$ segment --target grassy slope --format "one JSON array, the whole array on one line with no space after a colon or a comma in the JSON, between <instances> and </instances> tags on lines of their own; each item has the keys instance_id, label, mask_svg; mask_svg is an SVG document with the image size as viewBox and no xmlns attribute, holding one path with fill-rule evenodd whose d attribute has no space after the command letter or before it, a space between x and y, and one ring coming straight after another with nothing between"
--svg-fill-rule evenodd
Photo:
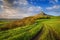
<instances>
[{"instance_id":1,"label":"grassy slope","mask_svg":"<svg viewBox=\"0 0 60 40\"><path fill-rule=\"evenodd\" d=\"M26 26L13 29L0 32L0 39L2 40L6 40L4 39L9 40L18 40L16 39L21 40L26 40L28 38L29 39L35 35L41 28L40 26L41 26L40 22L37 23L32 25L28 25Z\"/></svg>"},{"instance_id":2,"label":"grassy slope","mask_svg":"<svg viewBox=\"0 0 60 40\"><path fill-rule=\"evenodd\" d=\"M60 40L60 19L50 19L48 20L43 22L45 29L44 29L42 34L37 38L39 40ZM36 39L35 39L35 40L36 40Z\"/></svg>"},{"instance_id":3,"label":"grassy slope","mask_svg":"<svg viewBox=\"0 0 60 40\"><path fill-rule=\"evenodd\" d=\"M35 24L32 24L32 25L27 25L27 26L19 27L14 29L6 30L6 31L0 31L0 40L30 40L31 39L31 40L59 40L60 37L60 19L57 18L54 18L54 19L52 18L52 19L38 19L38 20L37 19ZM37 34L37 33L39 33ZM53 35L53 34L55 34ZM43 28L43 29L42 28ZM42 30L41 30L42 29Z\"/></svg>"}]
</instances>

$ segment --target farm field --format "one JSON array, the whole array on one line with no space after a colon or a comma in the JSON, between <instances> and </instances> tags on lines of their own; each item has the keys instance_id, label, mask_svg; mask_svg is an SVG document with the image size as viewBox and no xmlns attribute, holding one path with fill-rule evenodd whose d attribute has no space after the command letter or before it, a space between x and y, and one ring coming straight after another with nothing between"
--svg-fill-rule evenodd
<instances>
[{"instance_id":1,"label":"farm field","mask_svg":"<svg viewBox=\"0 0 60 40\"><path fill-rule=\"evenodd\" d=\"M0 0L0 40L60 40L60 0Z\"/></svg>"},{"instance_id":2,"label":"farm field","mask_svg":"<svg viewBox=\"0 0 60 40\"><path fill-rule=\"evenodd\" d=\"M35 21L37 22L31 25L27 25L22 27L18 27L16 28L3 31L0 31L0 40L60 40L60 19L39 19ZM6 22L1 22L3 26ZM0 23L0 25L1 25L1 24Z\"/></svg>"}]
</instances>

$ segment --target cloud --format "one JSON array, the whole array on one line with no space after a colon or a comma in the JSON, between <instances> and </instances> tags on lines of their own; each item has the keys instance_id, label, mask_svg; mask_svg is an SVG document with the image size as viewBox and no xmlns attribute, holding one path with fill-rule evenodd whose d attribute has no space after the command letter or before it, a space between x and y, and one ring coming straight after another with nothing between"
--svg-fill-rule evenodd
<instances>
[{"instance_id":1,"label":"cloud","mask_svg":"<svg viewBox=\"0 0 60 40\"><path fill-rule=\"evenodd\" d=\"M49 10L60 9L60 5L55 5L51 7L48 7L45 9Z\"/></svg>"},{"instance_id":2,"label":"cloud","mask_svg":"<svg viewBox=\"0 0 60 40\"><path fill-rule=\"evenodd\" d=\"M29 6L30 7L26 7L18 8L19 10L18 9L19 13L25 14L26 16L30 16L36 13L39 13L40 12L42 8L41 7ZM23 14L23 16L24 16L24 15Z\"/></svg>"},{"instance_id":3,"label":"cloud","mask_svg":"<svg viewBox=\"0 0 60 40\"><path fill-rule=\"evenodd\" d=\"M55 0L55 2L58 2L58 0Z\"/></svg>"},{"instance_id":4,"label":"cloud","mask_svg":"<svg viewBox=\"0 0 60 40\"><path fill-rule=\"evenodd\" d=\"M60 5L55 5L51 7L47 7L46 10L51 13L56 15L60 15Z\"/></svg>"},{"instance_id":5,"label":"cloud","mask_svg":"<svg viewBox=\"0 0 60 40\"><path fill-rule=\"evenodd\" d=\"M40 12L42 8L39 6L35 7L37 6L30 5L26 0L20 0L16 1L12 1L14 2L12 4L14 5L10 5L10 3L4 1L4 5L2 6L3 10L3 13L0 14L0 18L21 18L30 16L36 14L34 13L39 13Z\"/></svg>"},{"instance_id":6,"label":"cloud","mask_svg":"<svg viewBox=\"0 0 60 40\"><path fill-rule=\"evenodd\" d=\"M49 0L49 3L56 4L58 1L59 0Z\"/></svg>"},{"instance_id":7,"label":"cloud","mask_svg":"<svg viewBox=\"0 0 60 40\"><path fill-rule=\"evenodd\" d=\"M27 0L17 0L19 1L15 1L14 0L13 5L23 6L28 5L28 4Z\"/></svg>"},{"instance_id":8,"label":"cloud","mask_svg":"<svg viewBox=\"0 0 60 40\"><path fill-rule=\"evenodd\" d=\"M3 11L3 5L0 5L0 13L4 12Z\"/></svg>"},{"instance_id":9,"label":"cloud","mask_svg":"<svg viewBox=\"0 0 60 40\"><path fill-rule=\"evenodd\" d=\"M4 1L2 0L0 0L0 1Z\"/></svg>"}]
</instances>

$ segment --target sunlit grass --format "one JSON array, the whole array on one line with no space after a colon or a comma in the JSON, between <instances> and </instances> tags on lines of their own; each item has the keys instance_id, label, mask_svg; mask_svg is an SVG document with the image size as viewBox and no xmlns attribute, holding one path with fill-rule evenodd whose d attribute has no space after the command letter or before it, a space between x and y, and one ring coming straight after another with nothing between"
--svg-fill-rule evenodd
<instances>
[{"instance_id":1,"label":"sunlit grass","mask_svg":"<svg viewBox=\"0 0 60 40\"><path fill-rule=\"evenodd\" d=\"M0 40L31 40L41 29L43 26L42 32L41 30L42 34L40 34L37 40L56 40L56 39L53 34L54 33L56 32L58 34L59 37L60 35L60 19L55 19L57 18L53 19L37 19L34 24L22 26L23 27L18 27L16 28L3 31L0 31ZM6 24L6 22L0 22L2 25ZM51 32L54 30L55 32ZM0 29L2 27L1 25ZM56 35L56 34L55 33L55 35ZM37 37L37 36L36 35L36 37Z\"/></svg>"}]
</instances>

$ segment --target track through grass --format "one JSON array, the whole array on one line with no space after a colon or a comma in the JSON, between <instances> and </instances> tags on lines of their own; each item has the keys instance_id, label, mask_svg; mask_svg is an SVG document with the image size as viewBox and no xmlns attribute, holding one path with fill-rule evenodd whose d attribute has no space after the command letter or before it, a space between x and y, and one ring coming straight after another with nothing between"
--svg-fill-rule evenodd
<instances>
[{"instance_id":1,"label":"track through grass","mask_svg":"<svg viewBox=\"0 0 60 40\"><path fill-rule=\"evenodd\" d=\"M21 27L15 28L16 29L11 29L3 31L0 31L0 40L60 40L60 19L40 19L36 20L36 23L34 24Z\"/></svg>"}]
</instances>

